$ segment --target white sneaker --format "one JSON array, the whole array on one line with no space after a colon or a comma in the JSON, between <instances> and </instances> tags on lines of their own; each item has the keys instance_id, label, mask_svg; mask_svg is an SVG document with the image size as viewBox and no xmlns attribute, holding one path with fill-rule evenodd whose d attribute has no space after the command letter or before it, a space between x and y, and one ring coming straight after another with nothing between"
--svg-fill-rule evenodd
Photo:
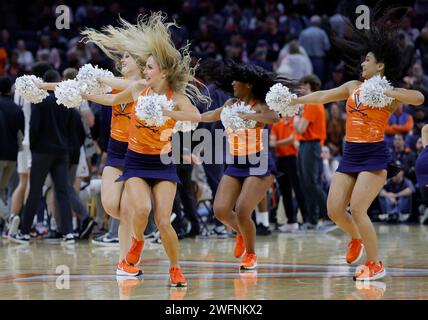
<instances>
[{"instance_id":1,"label":"white sneaker","mask_svg":"<svg viewBox=\"0 0 428 320\"><path fill-rule=\"evenodd\" d=\"M401 222L405 222L409 219L410 215L411 214L404 214L400 213L399 216L399 221Z\"/></svg>"},{"instance_id":2,"label":"white sneaker","mask_svg":"<svg viewBox=\"0 0 428 320\"><path fill-rule=\"evenodd\" d=\"M420 216L420 223L422 224L426 224L428 221L428 208L424 208L426 209L424 210L423 215ZM422 212L421 213L422 215Z\"/></svg>"},{"instance_id":3,"label":"white sneaker","mask_svg":"<svg viewBox=\"0 0 428 320\"><path fill-rule=\"evenodd\" d=\"M295 232L299 230L299 226L298 223L294 223L290 224L286 223L288 224L284 224L278 228L280 232L285 233L291 233Z\"/></svg>"},{"instance_id":4,"label":"white sneaker","mask_svg":"<svg viewBox=\"0 0 428 320\"><path fill-rule=\"evenodd\" d=\"M9 238L12 235L17 233L19 227L20 221L20 217L18 215L14 215L11 219L9 226L8 235Z\"/></svg>"},{"instance_id":5,"label":"white sneaker","mask_svg":"<svg viewBox=\"0 0 428 320\"><path fill-rule=\"evenodd\" d=\"M75 242L75 238L73 234L74 233L70 233L66 235L63 238L63 242L69 244L74 244Z\"/></svg>"}]
</instances>

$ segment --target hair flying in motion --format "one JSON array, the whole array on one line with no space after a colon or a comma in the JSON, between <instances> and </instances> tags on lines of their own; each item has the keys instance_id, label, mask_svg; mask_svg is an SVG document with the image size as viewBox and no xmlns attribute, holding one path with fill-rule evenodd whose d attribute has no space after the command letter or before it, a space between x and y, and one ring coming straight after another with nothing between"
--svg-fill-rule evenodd
<instances>
[{"instance_id":1,"label":"hair flying in motion","mask_svg":"<svg viewBox=\"0 0 428 320\"><path fill-rule=\"evenodd\" d=\"M275 72L270 72L258 66L250 64L239 64L232 61L225 63L222 61L215 60L211 58L201 62L201 69L199 71L205 79L214 83L217 87L226 92L234 94L233 93L232 81L237 81L253 85L252 89L252 93L256 99L264 101L270 87L277 83L280 83L286 86L291 90L297 91L298 83L279 76Z\"/></svg>"},{"instance_id":2,"label":"hair flying in motion","mask_svg":"<svg viewBox=\"0 0 428 320\"><path fill-rule=\"evenodd\" d=\"M380 1L370 12L370 29L359 29L350 21L355 21L354 17L350 17L347 21L348 31L343 39L336 35L332 35L333 44L343 51L345 61L351 72L359 74L361 59L366 56L369 52L373 53L377 62L385 64L384 73L385 77L392 82L396 82L401 79L406 71L404 69L408 62L402 60L403 56L398 45L398 30L397 26L404 15L407 13L408 7L393 5L385 8L386 1Z\"/></svg>"}]
</instances>

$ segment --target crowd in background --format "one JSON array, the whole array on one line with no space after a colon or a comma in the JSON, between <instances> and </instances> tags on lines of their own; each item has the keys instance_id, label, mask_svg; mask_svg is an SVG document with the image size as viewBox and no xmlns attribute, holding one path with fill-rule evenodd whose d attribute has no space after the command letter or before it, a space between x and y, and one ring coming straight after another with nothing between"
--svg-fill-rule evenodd
<instances>
[{"instance_id":1,"label":"crowd in background","mask_svg":"<svg viewBox=\"0 0 428 320\"><path fill-rule=\"evenodd\" d=\"M173 39L178 48L190 41L192 54L196 59L227 59L256 65L307 85L310 91L335 88L350 79L342 53L335 49L332 34L346 35L347 25L344 16L354 12L357 5L371 1L319 1L293 0L209 1L205 0L171 1L159 4L154 1L120 3L116 1L61 1L37 0L30 3L19 1L1 2L0 9L4 18L0 22L0 67L1 87L0 110L0 206L3 227L12 223L10 217L28 211L37 218L25 221L26 229L32 225L36 234L58 239L58 234L87 238L92 231L101 235L97 241L117 244L117 221L113 220L107 225L99 197L100 180L109 134L110 108L87 102L78 110L52 111L55 101L52 96L40 105L27 106L13 94L13 82L19 75L36 73L48 82L73 78L77 69L87 63L115 71L115 65L94 45L80 41L80 31L87 27L99 28L105 25L117 25L118 15L134 23L138 15L160 8L176 21L180 28L173 28ZM270 145L280 163L286 157L296 157L297 167L309 162L317 165L293 171L278 179L266 198L272 226L259 225L259 234L269 234L274 222L281 232L313 229L322 231L329 227L325 206L325 200L331 180L343 152L346 116L345 101L325 105L315 111L308 105L296 119L283 119L272 128ZM426 188L417 184L414 167L416 158L422 149L421 127L428 122L428 98L424 105L415 108L402 105L391 115L385 135L394 163L402 169L396 177L388 181L369 211L371 218L382 221L428 222L428 197ZM179 167L180 173L187 183L179 188L174 211L179 237L202 234L211 207L203 202L215 196L216 184L212 170L191 156L192 164ZM398 42L403 51L403 60L408 62L408 71L400 86L419 90L428 97L428 1L417 0L400 25ZM28 181L23 181L23 171L16 167L17 153L29 144L32 152L45 154L40 158L32 159L31 170L51 173L45 182L42 174L39 181L29 181L39 186L40 193L28 195ZM66 5L70 11L70 29L57 29L55 25L59 13L54 10L60 5ZM322 146L319 157L313 159L303 153L302 141L318 139ZM56 127L42 128L35 118L42 108L45 116L56 120ZM214 89L214 107L219 107L228 97ZM216 236L228 236L217 220L214 230ZM307 200L308 190L313 190L318 196ZM282 205L287 217L278 215ZM54 213L48 220L45 212ZM27 110L36 111L25 117ZM215 168L217 177L222 168ZM148 234L156 230L151 225Z\"/></svg>"}]
</instances>

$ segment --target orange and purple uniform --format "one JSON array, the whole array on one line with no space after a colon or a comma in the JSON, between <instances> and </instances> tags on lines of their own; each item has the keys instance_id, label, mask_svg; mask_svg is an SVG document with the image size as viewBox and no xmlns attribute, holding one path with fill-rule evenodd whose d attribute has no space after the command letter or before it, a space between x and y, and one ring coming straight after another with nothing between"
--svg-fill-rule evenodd
<instances>
[{"instance_id":1,"label":"orange and purple uniform","mask_svg":"<svg viewBox=\"0 0 428 320\"><path fill-rule=\"evenodd\" d=\"M359 99L360 87L357 87L348 98L346 104L346 111L347 115L346 126L345 146L343 157L339 165L338 172L349 173L356 173L364 171L372 172L387 169L389 178L398 172L397 168L391 165L392 159L384 138L386 127L391 113L386 107L382 108L371 108L363 104Z\"/></svg>"},{"instance_id":2,"label":"orange and purple uniform","mask_svg":"<svg viewBox=\"0 0 428 320\"><path fill-rule=\"evenodd\" d=\"M107 152L107 159L105 165L110 167L123 168L124 166L125 155L128 147L129 129L132 115L134 111L134 102L126 104L116 105L112 107L111 123L110 138L108 143ZM113 90L112 93L116 94L120 92L120 90Z\"/></svg>"},{"instance_id":3,"label":"orange and purple uniform","mask_svg":"<svg viewBox=\"0 0 428 320\"><path fill-rule=\"evenodd\" d=\"M147 125L143 120L139 120L134 110L131 115L131 120L129 130L128 149L126 153L124 174L116 181L124 181L130 178L137 177L144 179L148 183L153 186L158 180L167 180L175 182L180 182L176 172L176 168L174 164L164 164L162 161L162 156L171 153L171 142L172 130L176 124L176 120L172 119L167 120L163 125L159 127ZM150 95L152 89L146 88L140 95L145 96ZM168 100L172 99L173 93L170 89L166 94Z\"/></svg>"},{"instance_id":4,"label":"orange and purple uniform","mask_svg":"<svg viewBox=\"0 0 428 320\"><path fill-rule=\"evenodd\" d=\"M133 111L129 133L128 148L137 153L143 154L158 155L168 153L171 151L171 146L170 139L172 134L172 130L177 122L173 119L169 119L161 127L147 126L144 121L138 119ZM140 96L147 96L151 90L148 87ZM170 100L173 93L170 89L166 94L167 99Z\"/></svg>"},{"instance_id":5,"label":"orange and purple uniform","mask_svg":"<svg viewBox=\"0 0 428 320\"><path fill-rule=\"evenodd\" d=\"M134 112L134 102L126 104L116 105L112 107L111 126L111 137L115 140L128 143L129 133L129 129L132 115ZM120 92L120 90L113 90L111 93L116 94Z\"/></svg>"},{"instance_id":6,"label":"orange and purple uniform","mask_svg":"<svg viewBox=\"0 0 428 320\"><path fill-rule=\"evenodd\" d=\"M266 156L268 166L263 174L253 174L259 176L267 176L276 171L276 169L270 154L269 151L263 152L265 149L263 144L264 124L258 124L254 128L236 131L231 131L230 129L226 129L229 147L229 152L234 158L234 163L227 166L224 174L235 177L247 177L251 175L249 171L250 168L260 166L260 163L254 165L248 161L248 156L259 156L261 157ZM237 164L239 158L243 157L247 158L246 164ZM255 103L254 101L250 103L250 107L254 107Z\"/></svg>"},{"instance_id":7,"label":"orange and purple uniform","mask_svg":"<svg viewBox=\"0 0 428 320\"><path fill-rule=\"evenodd\" d=\"M347 119L346 122L346 136L345 140L348 142L360 142L371 143L383 141L386 128L391 112L386 108L371 108L362 104L359 100L360 86L354 90L352 95L347 99L346 106Z\"/></svg>"}]
</instances>

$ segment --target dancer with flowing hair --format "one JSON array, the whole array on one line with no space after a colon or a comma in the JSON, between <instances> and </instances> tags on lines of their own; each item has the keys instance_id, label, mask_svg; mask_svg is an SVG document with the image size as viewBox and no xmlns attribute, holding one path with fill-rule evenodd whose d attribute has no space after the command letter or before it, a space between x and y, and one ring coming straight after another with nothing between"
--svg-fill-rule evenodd
<instances>
[{"instance_id":1,"label":"dancer with flowing hair","mask_svg":"<svg viewBox=\"0 0 428 320\"><path fill-rule=\"evenodd\" d=\"M217 219L237 232L234 254L237 259L243 256L240 266L240 270L254 270L257 266L257 257L255 253L256 228L251 216L258 204L262 201L273 182L276 171L275 165L268 149L268 143L263 144L263 136L267 135L264 129L266 124L272 124L280 121L277 113L269 109L265 102L265 98L267 93L276 80L276 74L268 72L258 66L232 63L226 64L219 63L219 67L211 71L210 77L214 80L218 87L233 94L236 98L229 99L223 107L201 114L201 122L214 122L220 120L223 110L238 102L243 102L251 107L256 113L241 113L240 117L246 120L252 120L257 122L254 128L236 131L226 128L229 145L229 153L233 158L233 163L228 165L220 182L214 201L214 213ZM261 161L255 165L251 163L250 157L260 157ZM256 167L261 166L265 164L264 170L251 171Z\"/></svg>"},{"instance_id":2,"label":"dancer with flowing hair","mask_svg":"<svg viewBox=\"0 0 428 320\"><path fill-rule=\"evenodd\" d=\"M163 110L163 116L170 118L160 126L152 126L139 119L135 114L136 104L131 115L131 120L129 132L128 148L125 158L124 174L116 181L125 181L125 192L128 198L127 207L132 217L133 237L131 247L126 256L125 263L130 267L136 267L139 262L144 242L143 234L148 222L148 218L152 204L151 200L153 196L153 207L155 222L160 232L162 243L170 261L170 285L174 287L187 286L187 282L181 270L179 263L179 245L177 235L170 222L170 218L178 180L175 164L165 164L163 159L171 153L171 145L170 138L176 121L189 121L198 122L200 118L199 110L190 101L189 97L207 103L209 99L201 94L199 90L192 82L196 81L194 77L194 69L190 65L191 60L187 46L178 51L174 46L169 29L173 24L165 22L166 18L162 13L154 13L150 16L146 16L138 19L137 26L123 21L123 27L126 31L127 36L124 42L127 52L136 57L144 57L148 56L144 71L144 79L137 81L118 94L96 95L81 95L85 99L106 105L114 105L136 101L141 97L166 96L167 101L172 101L174 106L173 111ZM135 41L136 33L144 33L144 41Z\"/></svg>"},{"instance_id":3,"label":"dancer with flowing hair","mask_svg":"<svg viewBox=\"0 0 428 320\"><path fill-rule=\"evenodd\" d=\"M397 87L384 91L384 95L394 99L392 103L383 107L374 108L361 102L361 88L363 83L358 80L352 80L335 89L317 91L295 99L293 104L311 104L318 103L325 104L346 99L346 139L343 158L332 180L327 201L328 216L351 237L346 258L347 264L356 264L362 256L365 247L367 258L365 265L358 267L353 280L375 280L384 277L386 273L382 262L379 258L378 243L375 229L367 213L368 209L382 188L388 176L396 175L396 170L390 165L391 159L384 139L385 127L392 112L401 104L405 104L417 106L423 103L424 98L420 91L403 89ZM404 72L394 26L394 19L402 8L390 8L380 12L381 6L372 11L371 28L367 30L360 30L351 25L352 35L347 39L335 39L336 45L345 51L351 71L357 69L363 56L365 60L361 63L363 80L369 80L376 76L384 77L391 82L401 79ZM350 205L350 214L346 209Z\"/></svg>"},{"instance_id":4,"label":"dancer with flowing hair","mask_svg":"<svg viewBox=\"0 0 428 320\"><path fill-rule=\"evenodd\" d=\"M116 273L118 275L140 274L138 268L133 268L124 263L124 259L128 250L131 246L132 231L126 206L127 200L123 182L114 183L123 173L124 164L128 143L129 134L130 116L133 111L133 102L125 104L117 104L112 106L111 127L107 151L107 157L102 174L101 195L101 200L105 211L113 218L120 220L118 233L120 250L118 267ZM117 93L122 91L136 81L142 79L142 72L144 68L147 57L143 55L139 56L132 56L126 49L123 43L124 39L127 35L127 28L107 26L100 31L92 29L87 29L82 32L84 42L91 42L97 45L108 57L114 61L123 78L99 78L97 81L113 88L112 93ZM49 90L53 90L57 87L58 83L41 83L38 88ZM143 34L141 33L133 33L134 41L143 40ZM121 23L126 23L123 19Z\"/></svg>"}]
</instances>

